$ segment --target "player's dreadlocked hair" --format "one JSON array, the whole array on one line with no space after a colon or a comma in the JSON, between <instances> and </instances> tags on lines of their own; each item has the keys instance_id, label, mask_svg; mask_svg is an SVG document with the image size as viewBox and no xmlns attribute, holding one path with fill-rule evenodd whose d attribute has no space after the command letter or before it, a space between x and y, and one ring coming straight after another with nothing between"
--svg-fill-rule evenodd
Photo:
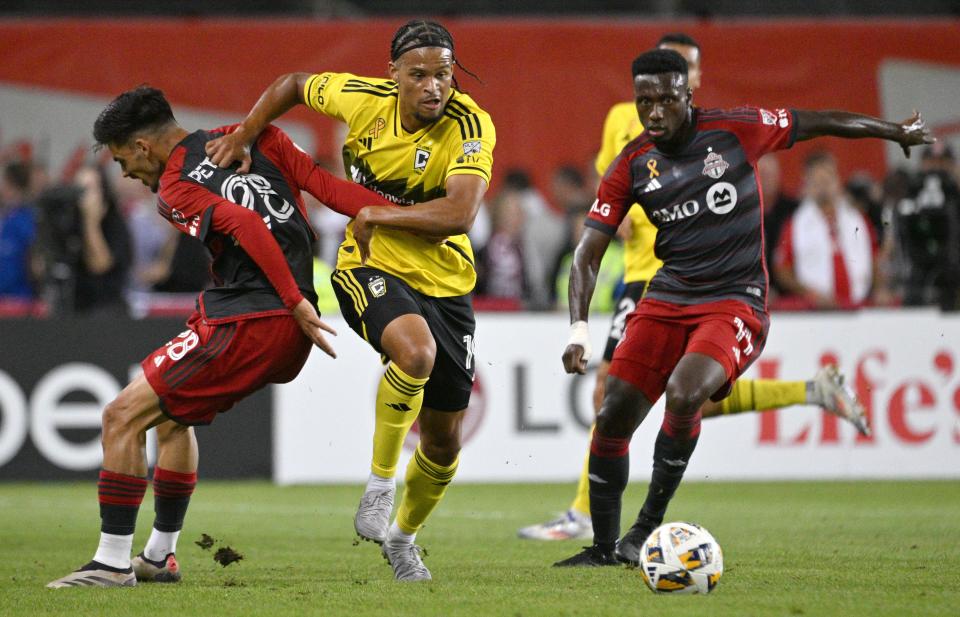
<instances>
[{"instance_id":1,"label":"player's dreadlocked hair","mask_svg":"<svg viewBox=\"0 0 960 617\"><path fill-rule=\"evenodd\" d=\"M656 48L666 44L682 45L697 48L695 49L700 50L700 45L690 36L684 33L676 32L678 33L670 33L663 35L657 43Z\"/></svg>"},{"instance_id":2,"label":"player's dreadlocked hair","mask_svg":"<svg viewBox=\"0 0 960 617\"><path fill-rule=\"evenodd\" d=\"M95 121L93 135L98 148L111 144L118 145L126 144L135 134L145 130L155 130L175 121L171 107L160 90L144 85L122 93L107 105Z\"/></svg>"},{"instance_id":3,"label":"player's dreadlocked hair","mask_svg":"<svg viewBox=\"0 0 960 617\"><path fill-rule=\"evenodd\" d=\"M646 52L637 57L632 64L632 76L657 74L678 72L686 76L688 71L688 65L686 61L680 54L675 51L666 49L655 49Z\"/></svg>"},{"instance_id":4,"label":"player's dreadlocked hair","mask_svg":"<svg viewBox=\"0 0 960 617\"><path fill-rule=\"evenodd\" d=\"M460 66L462 70L475 79L481 81L478 77L459 62L456 55L453 38L449 31L439 23L425 20L410 20L397 30L392 40L390 50L390 58L394 62L405 53L414 49L426 47L438 47L450 50L453 57L453 63ZM455 76L452 83L459 89Z\"/></svg>"}]
</instances>

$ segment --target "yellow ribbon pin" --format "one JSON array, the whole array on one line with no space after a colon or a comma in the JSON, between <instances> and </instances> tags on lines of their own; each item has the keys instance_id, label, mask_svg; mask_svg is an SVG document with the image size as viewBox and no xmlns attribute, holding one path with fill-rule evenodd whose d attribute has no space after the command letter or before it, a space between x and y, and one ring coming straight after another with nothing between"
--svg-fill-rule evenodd
<instances>
[{"instance_id":1,"label":"yellow ribbon pin","mask_svg":"<svg viewBox=\"0 0 960 617\"><path fill-rule=\"evenodd\" d=\"M646 164L647 167L650 172L649 176L651 179L656 177L660 175L660 173L657 169L657 159L649 159Z\"/></svg>"}]
</instances>

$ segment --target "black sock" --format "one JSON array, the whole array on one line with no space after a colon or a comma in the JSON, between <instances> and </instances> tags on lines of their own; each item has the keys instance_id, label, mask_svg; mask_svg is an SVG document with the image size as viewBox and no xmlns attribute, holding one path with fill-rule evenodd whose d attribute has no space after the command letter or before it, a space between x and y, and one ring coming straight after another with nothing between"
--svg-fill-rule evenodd
<instances>
[{"instance_id":1,"label":"black sock","mask_svg":"<svg viewBox=\"0 0 960 617\"><path fill-rule=\"evenodd\" d=\"M133 535L138 512L147 484L147 479L104 470L100 470L98 486L98 498L100 506L101 526L101 532L116 535Z\"/></svg>"},{"instance_id":2,"label":"black sock","mask_svg":"<svg viewBox=\"0 0 960 617\"><path fill-rule=\"evenodd\" d=\"M594 544L605 551L612 551L619 536L622 494L626 487L629 475L629 438L609 438L601 436L595 431L591 446L589 461L590 508L594 533Z\"/></svg>"},{"instance_id":3,"label":"black sock","mask_svg":"<svg viewBox=\"0 0 960 617\"><path fill-rule=\"evenodd\" d=\"M634 525L648 527L650 531L662 523L668 505L681 481L688 463L698 441L699 431L689 439L679 440L671 436L662 427L655 442L653 461L653 472L646 499Z\"/></svg>"},{"instance_id":4,"label":"black sock","mask_svg":"<svg viewBox=\"0 0 960 617\"><path fill-rule=\"evenodd\" d=\"M197 479L197 472L187 473L174 472L156 466L153 479L155 502L154 508L156 516L153 528L163 532L173 532L181 530L190 499L196 485Z\"/></svg>"}]
</instances>

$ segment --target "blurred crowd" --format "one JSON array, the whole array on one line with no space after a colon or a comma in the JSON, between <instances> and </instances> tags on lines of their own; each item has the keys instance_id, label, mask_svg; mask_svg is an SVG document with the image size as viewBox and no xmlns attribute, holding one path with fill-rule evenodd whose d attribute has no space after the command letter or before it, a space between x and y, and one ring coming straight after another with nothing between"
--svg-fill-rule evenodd
<instances>
[{"instance_id":1,"label":"blurred crowd","mask_svg":"<svg viewBox=\"0 0 960 617\"><path fill-rule=\"evenodd\" d=\"M805 160L802 187L796 196L783 192L777 155L765 156L758 164L764 194L767 261L770 272L772 308L797 310L854 309L864 306L936 306L945 311L957 310L960 297L960 167L951 149L940 143L923 150L917 171L895 170L881 180L861 172L842 179L835 158L827 151L814 152ZM156 212L156 197L139 182L122 178L109 160L75 164L57 181L27 156L8 151L0 160L0 315L133 315L181 314L192 309L195 294L209 284L209 257L199 241L174 231ZM547 190L537 189L524 169L510 169L492 190L471 233L479 276L475 300L478 310L554 310L564 307L572 254L599 182L590 164L566 165L553 171ZM315 277L323 313L338 311L328 280L347 219L313 203L309 210L319 234ZM620 240L614 240L603 261L591 310L610 312L623 281L623 249ZM631 232L627 224L619 232L621 240Z\"/></svg>"}]
</instances>

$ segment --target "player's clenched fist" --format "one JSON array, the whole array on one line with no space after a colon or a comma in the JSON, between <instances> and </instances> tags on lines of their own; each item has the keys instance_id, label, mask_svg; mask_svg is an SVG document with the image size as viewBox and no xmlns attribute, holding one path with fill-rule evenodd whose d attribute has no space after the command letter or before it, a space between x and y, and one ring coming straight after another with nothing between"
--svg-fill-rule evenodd
<instances>
[{"instance_id":1,"label":"player's clenched fist","mask_svg":"<svg viewBox=\"0 0 960 617\"><path fill-rule=\"evenodd\" d=\"M251 141L242 127L238 127L235 131L210 141L205 146L206 153L213 163L222 168L227 168L236 161L240 161L240 165L237 170L240 173L248 173L252 160L250 152L250 145Z\"/></svg>"},{"instance_id":2,"label":"player's clenched fist","mask_svg":"<svg viewBox=\"0 0 960 617\"><path fill-rule=\"evenodd\" d=\"M578 321L571 324L571 331L569 340L562 357L564 368L567 373L571 373L586 374L587 363L591 356L591 349L589 339L589 331L586 321Z\"/></svg>"}]
</instances>

